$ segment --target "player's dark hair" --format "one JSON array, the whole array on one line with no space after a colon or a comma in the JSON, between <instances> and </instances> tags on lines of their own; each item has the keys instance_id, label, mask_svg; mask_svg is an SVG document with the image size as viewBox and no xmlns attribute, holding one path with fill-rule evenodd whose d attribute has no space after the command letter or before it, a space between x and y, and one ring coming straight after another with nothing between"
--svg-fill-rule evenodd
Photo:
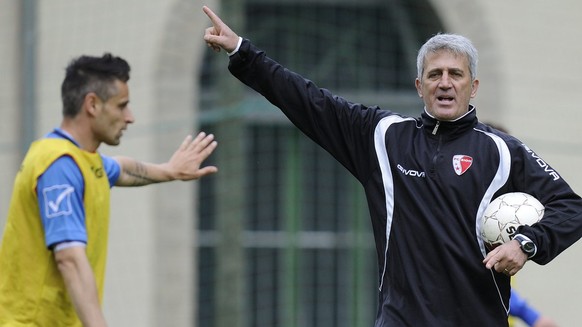
<instances>
[{"instance_id":1,"label":"player's dark hair","mask_svg":"<svg viewBox=\"0 0 582 327\"><path fill-rule=\"evenodd\" d=\"M66 117L75 117L79 112L85 97L88 93L93 92L102 100L106 101L112 96L116 94L114 83L117 79L122 82L127 82L129 79L130 66L124 59L114 56L109 53L106 53L100 57L88 56L84 55L72 60L66 68L66 75L61 87L61 94L63 105L63 115Z\"/></svg>"}]
</instances>

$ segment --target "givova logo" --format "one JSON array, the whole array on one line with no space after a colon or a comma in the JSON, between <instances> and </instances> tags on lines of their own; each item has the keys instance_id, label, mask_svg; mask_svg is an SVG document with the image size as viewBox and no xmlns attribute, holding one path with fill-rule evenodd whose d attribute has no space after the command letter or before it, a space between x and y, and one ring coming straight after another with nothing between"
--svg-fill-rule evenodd
<instances>
[{"instance_id":1,"label":"givova logo","mask_svg":"<svg viewBox=\"0 0 582 327\"><path fill-rule=\"evenodd\" d=\"M397 167L404 175L414 177L419 177L423 178L427 176L426 175L425 172L416 171L416 170L407 169L403 168L399 163L397 166Z\"/></svg>"},{"instance_id":2,"label":"givova logo","mask_svg":"<svg viewBox=\"0 0 582 327\"><path fill-rule=\"evenodd\" d=\"M525 149L532 157L536 162L548 175L552 177L554 181L559 179L561 178L559 174L553 169L542 159L532 150L527 146L523 143L522 145Z\"/></svg>"}]
</instances>

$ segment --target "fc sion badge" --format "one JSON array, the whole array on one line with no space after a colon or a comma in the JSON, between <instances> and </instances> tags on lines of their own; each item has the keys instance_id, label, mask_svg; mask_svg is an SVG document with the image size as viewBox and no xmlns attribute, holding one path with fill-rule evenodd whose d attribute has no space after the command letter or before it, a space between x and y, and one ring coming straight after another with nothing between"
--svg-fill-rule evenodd
<instances>
[{"instance_id":1,"label":"fc sion badge","mask_svg":"<svg viewBox=\"0 0 582 327\"><path fill-rule=\"evenodd\" d=\"M473 157L466 155L454 155L452 161L454 170L456 174L460 176L461 175L465 173L471 166L473 161Z\"/></svg>"}]
</instances>

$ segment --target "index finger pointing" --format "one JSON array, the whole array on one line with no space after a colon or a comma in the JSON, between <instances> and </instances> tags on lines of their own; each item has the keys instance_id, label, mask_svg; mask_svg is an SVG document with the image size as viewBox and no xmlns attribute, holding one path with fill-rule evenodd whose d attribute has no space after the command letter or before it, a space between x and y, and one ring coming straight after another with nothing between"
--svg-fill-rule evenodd
<instances>
[{"instance_id":1,"label":"index finger pointing","mask_svg":"<svg viewBox=\"0 0 582 327\"><path fill-rule=\"evenodd\" d=\"M213 25L217 26L218 25L222 25L224 24L220 18L208 7L207 6L203 6L203 8L202 8L204 12L209 18L213 24Z\"/></svg>"}]
</instances>

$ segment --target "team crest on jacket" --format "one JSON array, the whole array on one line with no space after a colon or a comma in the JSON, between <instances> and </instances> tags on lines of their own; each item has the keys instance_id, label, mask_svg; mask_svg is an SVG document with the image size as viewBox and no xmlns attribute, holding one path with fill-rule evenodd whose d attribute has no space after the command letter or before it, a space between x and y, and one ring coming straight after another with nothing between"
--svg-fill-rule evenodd
<instances>
[{"instance_id":1,"label":"team crest on jacket","mask_svg":"<svg viewBox=\"0 0 582 327\"><path fill-rule=\"evenodd\" d=\"M465 173L471 166L473 161L473 157L466 155L455 155L453 158L453 167L456 174L460 176L461 175Z\"/></svg>"}]
</instances>

